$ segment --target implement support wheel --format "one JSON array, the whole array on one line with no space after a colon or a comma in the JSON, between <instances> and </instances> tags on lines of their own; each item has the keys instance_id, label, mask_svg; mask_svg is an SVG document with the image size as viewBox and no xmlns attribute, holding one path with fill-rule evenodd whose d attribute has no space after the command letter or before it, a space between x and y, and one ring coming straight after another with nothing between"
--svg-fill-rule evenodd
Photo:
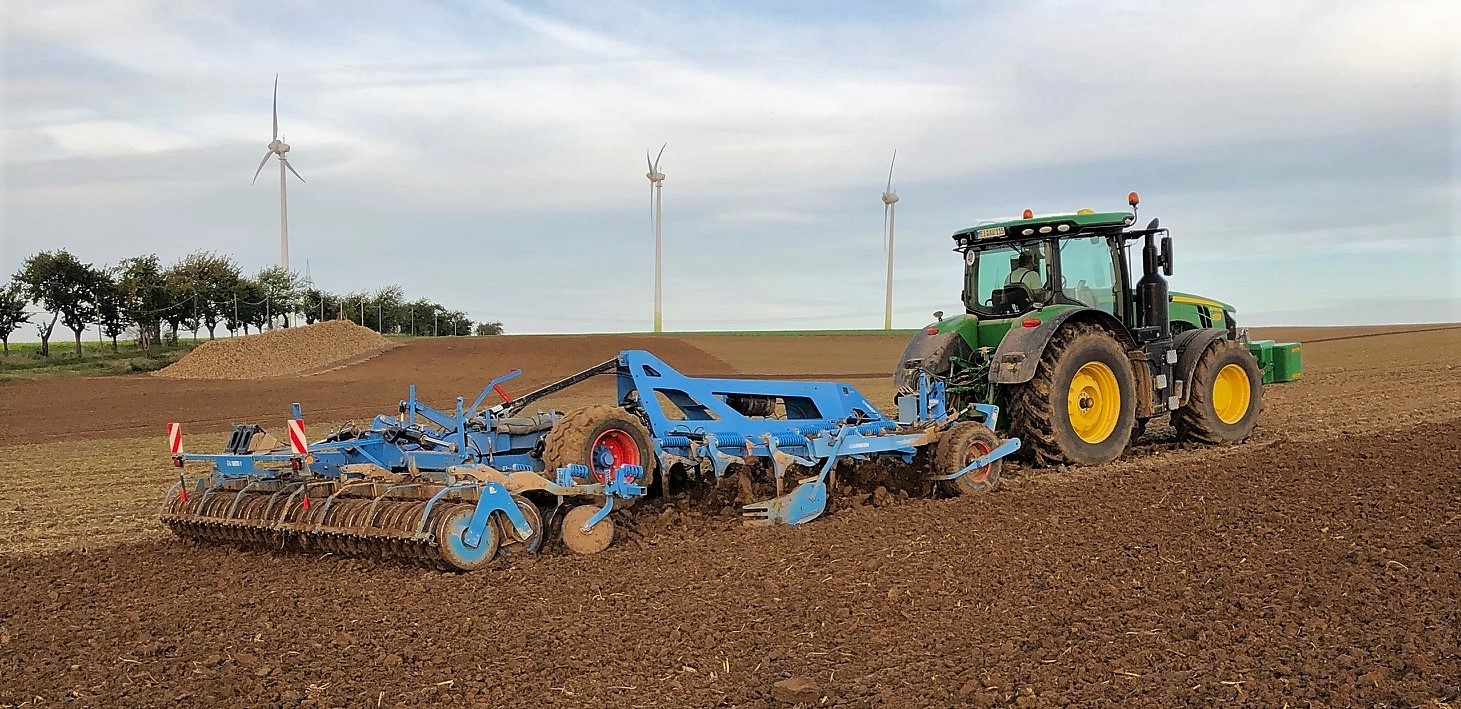
<instances>
[{"instance_id":1,"label":"implement support wheel","mask_svg":"<svg viewBox=\"0 0 1461 709\"><path fill-rule=\"evenodd\" d=\"M493 523L498 525L501 542L498 553L505 557L532 554L540 549L544 535L545 527L541 514L536 505L522 495L513 495L513 499L532 529L532 533L527 540L520 540L512 523L505 515L500 514L494 515Z\"/></svg>"},{"instance_id":2,"label":"implement support wheel","mask_svg":"<svg viewBox=\"0 0 1461 709\"><path fill-rule=\"evenodd\" d=\"M593 480L587 482L605 482L610 472L626 464L643 466L644 474L636 483L652 490L655 468L655 459L649 431L637 417L621 408L610 405L595 405L569 412L556 423L544 439L543 463L549 475L558 468L571 464L585 465L591 468Z\"/></svg>"},{"instance_id":3,"label":"implement support wheel","mask_svg":"<svg viewBox=\"0 0 1461 709\"><path fill-rule=\"evenodd\" d=\"M1187 403L1173 414L1172 423L1181 438L1210 444L1233 444L1247 439L1256 427L1263 396L1262 373L1255 359L1243 344L1229 340L1221 340L1211 344L1198 361L1189 384L1190 392Z\"/></svg>"},{"instance_id":4,"label":"implement support wheel","mask_svg":"<svg viewBox=\"0 0 1461 709\"><path fill-rule=\"evenodd\" d=\"M978 458L994 450L1000 443L995 434L982 424L971 422L961 422L955 424L945 432L936 447L933 466L939 475L948 475L957 472ZM1003 460L997 460L987 465L972 471L956 479L943 482L946 488L959 496L989 492L998 486Z\"/></svg>"}]
</instances>

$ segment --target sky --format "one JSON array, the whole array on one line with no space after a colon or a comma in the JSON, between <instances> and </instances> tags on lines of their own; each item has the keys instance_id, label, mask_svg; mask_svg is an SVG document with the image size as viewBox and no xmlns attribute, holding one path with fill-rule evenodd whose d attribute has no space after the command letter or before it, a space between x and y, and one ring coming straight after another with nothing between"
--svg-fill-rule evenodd
<instances>
[{"instance_id":1,"label":"sky","mask_svg":"<svg viewBox=\"0 0 1461 709\"><path fill-rule=\"evenodd\" d=\"M896 148L895 327L921 327L935 310L958 312L962 264L949 235L978 221L1023 211L1124 210L1127 191L1140 191L1142 220L1158 216L1176 240L1173 288L1233 303L1243 326L1461 321L1461 3L1448 0L1221 2L1088 1L726 2L346 2L6 1L3 5L3 92L0 96L0 282L33 252L62 247L99 266L150 251L169 261L199 248L232 255L249 272L278 263L277 166L249 183L270 139L270 91L279 74L279 121L291 162L308 182L289 184L290 265L327 290L343 292L392 283L518 333L648 331L652 314L653 238L644 150L664 145L664 323L667 330L875 328L882 325L885 269L882 190Z\"/></svg>"}]
</instances>

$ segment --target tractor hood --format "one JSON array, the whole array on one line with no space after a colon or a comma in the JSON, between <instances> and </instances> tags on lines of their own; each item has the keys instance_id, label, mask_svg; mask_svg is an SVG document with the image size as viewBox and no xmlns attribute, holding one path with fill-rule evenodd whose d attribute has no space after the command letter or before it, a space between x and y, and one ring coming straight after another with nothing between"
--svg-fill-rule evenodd
<instances>
[{"instance_id":1,"label":"tractor hood","mask_svg":"<svg viewBox=\"0 0 1461 709\"><path fill-rule=\"evenodd\" d=\"M1175 303L1185 303L1191 305L1198 305L1205 306L1211 309L1236 313L1236 308L1229 304L1209 298L1193 294L1176 291L1170 291L1170 300Z\"/></svg>"}]
</instances>

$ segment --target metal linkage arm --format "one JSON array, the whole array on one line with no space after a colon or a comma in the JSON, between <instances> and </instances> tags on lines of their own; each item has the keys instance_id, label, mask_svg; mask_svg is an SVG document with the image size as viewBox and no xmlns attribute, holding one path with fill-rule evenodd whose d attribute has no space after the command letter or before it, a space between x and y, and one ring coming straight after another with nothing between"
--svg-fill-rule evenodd
<instances>
[{"instance_id":1,"label":"metal linkage arm","mask_svg":"<svg viewBox=\"0 0 1461 709\"><path fill-rule=\"evenodd\" d=\"M488 411L497 416L510 415L519 411L533 402L582 382L594 376L613 372L617 366L617 358L610 360L558 381L539 388L520 397L510 402L504 402L491 407Z\"/></svg>"}]
</instances>

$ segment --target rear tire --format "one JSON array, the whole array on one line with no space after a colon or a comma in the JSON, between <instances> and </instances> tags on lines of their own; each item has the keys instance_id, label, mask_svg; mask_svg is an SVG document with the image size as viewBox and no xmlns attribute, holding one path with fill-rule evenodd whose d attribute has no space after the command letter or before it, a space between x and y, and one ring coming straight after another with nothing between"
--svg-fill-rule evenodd
<instances>
[{"instance_id":1,"label":"rear tire","mask_svg":"<svg viewBox=\"0 0 1461 709\"><path fill-rule=\"evenodd\" d=\"M959 422L950 427L943 435L937 445L934 456L934 467L938 475L948 475L959 471L979 457L991 452L1001 443L996 435L982 424L971 422ZM989 492L998 487L1003 460L996 460L988 465L953 480L943 482L945 488L958 495L971 495Z\"/></svg>"},{"instance_id":2,"label":"rear tire","mask_svg":"<svg viewBox=\"0 0 1461 709\"><path fill-rule=\"evenodd\" d=\"M1031 450L1038 464L1097 465L1115 460L1124 452L1130 442L1135 422L1135 382L1130 363L1120 344L1111 333L1095 325L1073 324L1059 329L1045 347L1033 378L1027 383L1010 387L1010 427Z\"/></svg>"},{"instance_id":3,"label":"rear tire","mask_svg":"<svg viewBox=\"0 0 1461 709\"><path fill-rule=\"evenodd\" d=\"M1187 404L1173 413L1172 424L1182 439L1217 445L1240 443L1250 437L1256 426L1263 398L1262 372L1252 354L1239 341L1219 340L1210 345L1198 360L1189 384L1190 392Z\"/></svg>"}]
</instances>

